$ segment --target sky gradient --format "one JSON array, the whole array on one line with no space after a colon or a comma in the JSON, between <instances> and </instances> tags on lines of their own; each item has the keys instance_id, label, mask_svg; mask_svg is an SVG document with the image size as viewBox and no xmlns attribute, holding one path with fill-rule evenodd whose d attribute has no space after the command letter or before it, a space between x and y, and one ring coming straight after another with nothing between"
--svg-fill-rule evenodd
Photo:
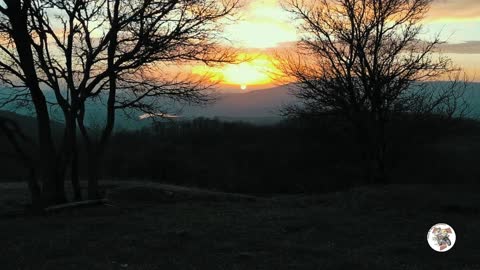
<instances>
[{"instance_id":1,"label":"sky gradient","mask_svg":"<svg viewBox=\"0 0 480 270\"><path fill-rule=\"evenodd\" d=\"M229 85L235 88L250 89L264 88L273 85L272 81L266 77L265 72L273 68L267 61L271 60L265 52L296 41L300 38L289 14L283 10L280 4L280 0L248 0L242 10L240 21L225 28L225 37L230 40L231 44L244 52L243 56L250 54L261 55L259 61L237 65L230 65L212 71L218 78L222 78L224 84ZM480 81L480 0L435 0L424 22L425 29L424 38L429 38L440 32L442 39L447 40L448 44L443 47L443 51L453 60L455 64L464 68L471 80ZM201 68L197 67L193 72L202 73Z\"/></svg>"}]
</instances>

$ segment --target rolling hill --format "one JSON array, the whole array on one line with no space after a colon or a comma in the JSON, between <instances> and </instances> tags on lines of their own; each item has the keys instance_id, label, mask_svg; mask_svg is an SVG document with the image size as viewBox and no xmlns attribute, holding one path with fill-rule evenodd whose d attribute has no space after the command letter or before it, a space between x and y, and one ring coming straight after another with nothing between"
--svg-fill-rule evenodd
<instances>
[{"instance_id":1,"label":"rolling hill","mask_svg":"<svg viewBox=\"0 0 480 270\"><path fill-rule=\"evenodd\" d=\"M289 94L289 86L279 86L277 87L241 93L229 93L225 91L220 91L219 97L216 103L206 106L180 106L174 107L170 113L178 117L177 119L190 119L198 117L217 118L227 121L241 121L259 124L269 124L277 122L282 119L279 113L279 109L284 105L297 102L296 98ZM129 112L127 113L119 111L117 115L117 121L116 125L117 129L137 129L151 125L152 119L146 118L140 121L141 112ZM471 108L469 117L476 118L480 117L480 83L469 83L464 97ZM105 102L99 101L87 105L89 113L87 119L89 125L93 127L102 125L106 114L103 108ZM62 116L60 110L52 108L52 117L56 122L61 122ZM25 115L32 115L29 109L15 110L12 108L3 108ZM53 100L53 93L46 92L47 98ZM441 86L442 82L432 82L432 86ZM6 89L0 89L6 91Z\"/></svg>"}]
</instances>

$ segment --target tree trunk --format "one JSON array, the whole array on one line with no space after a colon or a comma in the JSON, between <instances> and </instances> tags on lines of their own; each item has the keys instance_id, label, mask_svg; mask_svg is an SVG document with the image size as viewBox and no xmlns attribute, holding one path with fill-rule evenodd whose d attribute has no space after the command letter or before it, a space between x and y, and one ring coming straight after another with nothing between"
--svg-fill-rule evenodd
<instances>
[{"instance_id":1,"label":"tree trunk","mask_svg":"<svg viewBox=\"0 0 480 270\"><path fill-rule=\"evenodd\" d=\"M99 172L99 168L100 164L98 164L99 160L101 160L98 155L98 151L93 150L89 150L88 153L88 187L88 199L91 200L95 200L100 198L99 186L98 182Z\"/></svg>"},{"instance_id":2,"label":"tree trunk","mask_svg":"<svg viewBox=\"0 0 480 270\"><path fill-rule=\"evenodd\" d=\"M359 119L355 125L358 133L359 142L363 150L363 158L365 162L365 177L368 184L383 184L388 182L388 175L386 165L386 148L385 125L375 117L368 117L368 119Z\"/></svg>"},{"instance_id":3,"label":"tree trunk","mask_svg":"<svg viewBox=\"0 0 480 270\"><path fill-rule=\"evenodd\" d=\"M370 147L371 166L370 169L370 179L372 184L384 184L388 182L388 176L386 166L386 148L385 127L384 123L379 121L375 121L373 129Z\"/></svg>"},{"instance_id":4,"label":"tree trunk","mask_svg":"<svg viewBox=\"0 0 480 270\"><path fill-rule=\"evenodd\" d=\"M372 152L372 156L371 163L372 165L370 175L370 179L372 184L384 184L388 182L388 177L385 164L385 155L384 146L379 142L377 142L377 144L373 146L374 148Z\"/></svg>"},{"instance_id":5,"label":"tree trunk","mask_svg":"<svg viewBox=\"0 0 480 270\"><path fill-rule=\"evenodd\" d=\"M75 119L73 115L69 119L70 123L69 127L70 131L69 135L70 149L71 153L70 154L70 165L71 171L70 169L71 176L70 174L74 198L75 201L79 201L82 200L82 196L81 187L79 179L79 174L78 167L79 159L77 136L77 127Z\"/></svg>"},{"instance_id":6,"label":"tree trunk","mask_svg":"<svg viewBox=\"0 0 480 270\"><path fill-rule=\"evenodd\" d=\"M37 210L42 207L41 206L41 191L37 181L36 180L35 175L32 170L29 174L27 182L31 198L31 204L33 209Z\"/></svg>"},{"instance_id":7,"label":"tree trunk","mask_svg":"<svg viewBox=\"0 0 480 270\"><path fill-rule=\"evenodd\" d=\"M5 13L8 17L12 29L11 36L14 42L20 60L20 64L26 80L26 86L29 88L36 115L38 130L38 141L40 145L40 156L39 156L41 168L40 172L42 185L41 204L47 206L61 202L65 195L60 182L59 175L57 172L57 160L53 141L47 104L45 97L39 85L39 81L36 73L33 54L31 47L31 37L27 26L28 14L28 6L22 6L22 1L9 0L5 1L7 8ZM28 5L24 0L23 5Z\"/></svg>"},{"instance_id":8,"label":"tree trunk","mask_svg":"<svg viewBox=\"0 0 480 270\"><path fill-rule=\"evenodd\" d=\"M107 63L109 69L111 70L108 76L109 88L107 106L107 116L105 128L103 130L99 142L95 143L89 138L88 133L84 125L84 108L81 108L81 111L78 123L81 132L88 146L88 198L91 200L95 200L101 197L98 183L99 179L100 167L103 160L103 156L114 127L115 121L115 109L117 80L117 76L114 71L115 67L115 59L118 42L118 29L119 15L120 1L114 1L112 16L110 20L112 32L108 46L107 53L108 58Z\"/></svg>"},{"instance_id":9,"label":"tree trunk","mask_svg":"<svg viewBox=\"0 0 480 270\"><path fill-rule=\"evenodd\" d=\"M56 184L56 196L55 204L60 204L65 203L68 201L66 196L65 187L65 169L67 168L62 168L62 170L57 173L57 176L55 180Z\"/></svg>"},{"instance_id":10,"label":"tree trunk","mask_svg":"<svg viewBox=\"0 0 480 270\"><path fill-rule=\"evenodd\" d=\"M74 147L72 155L71 166L71 181L74 194L74 200L76 201L80 201L82 200L82 196L81 187L79 179L78 162L78 150L77 143L75 142L73 147Z\"/></svg>"},{"instance_id":11,"label":"tree trunk","mask_svg":"<svg viewBox=\"0 0 480 270\"><path fill-rule=\"evenodd\" d=\"M26 141L26 137L15 122L9 119L3 118L0 117L0 129L6 136L10 143L13 147L18 155L23 164L28 171L27 182L31 198L31 203L33 208L40 208L41 200L41 190L36 178L35 169L34 164L32 159L22 147L20 143L16 138L23 138L24 143Z\"/></svg>"}]
</instances>

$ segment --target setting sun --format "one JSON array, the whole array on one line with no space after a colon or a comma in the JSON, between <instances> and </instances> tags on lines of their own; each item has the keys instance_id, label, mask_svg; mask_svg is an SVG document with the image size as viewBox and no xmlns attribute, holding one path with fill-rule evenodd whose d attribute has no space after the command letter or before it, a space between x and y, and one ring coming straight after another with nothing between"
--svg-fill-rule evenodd
<instances>
[{"instance_id":1,"label":"setting sun","mask_svg":"<svg viewBox=\"0 0 480 270\"><path fill-rule=\"evenodd\" d=\"M278 60L268 53L272 50L278 51L289 47L301 38L301 34L296 29L298 25L289 13L283 9L279 0L262 0L260 1L248 1L241 13L240 20L225 26L223 35L228 42L223 45L233 47L242 53L238 56L240 63L234 64L227 64L222 67L212 67L201 65L193 66L192 73L196 75L207 75L212 81L216 81L225 86L232 86L236 89L247 90L264 87L273 84L279 73L274 64ZM436 2L433 6L426 19L427 31L423 33L427 39L431 33L437 33L446 27L447 33L453 33L459 48L451 55L453 60L472 77L479 73L476 64L480 54L469 49L470 43L477 47L480 41L470 41L472 36L477 36L480 23L480 18L468 9L460 9L461 3L451 2ZM476 0L461 0L466 3ZM452 10L458 11L452 14ZM252 60L245 60L252 57ZM462 54L454 53L458 51Z\"/></svg>"},{"instance_id":2,"label":"setting sun","mask_svg":"<svg viewBox=\"0 0 480 270\"><path fill-rule=\"evenodd\" d=\"M233 86L242 90L252 89L250 86L264 86L272 84L279 72L275 67L275 60L272 55L268 53L269 49L276 48L295 41L299 39L295 26L292 22L287 12L283 10L278 0L264 0L262 1L250 1L243 11L241 20L225 27L224 36L231 42L226 46L233 46L241 52L237 59L241 63L233 64L228 64L222 67L210 67L201 65L193 67L192 73L198 75L206 75L210 77L212 81L220 82L221 84Z\"/></svg>"},{"instance_id":3,"label":"setting sun","mask_svg":"<svg viewBox=\"0 0 480 270\"><path fill-rule=\"evenodd\" d=\"M278 71L275 66L274 59L266 54L253 54L243 53L238 56L239 64L229 64L222 67L217 67L197 66L193 68L193 73L199 75L204 75L208 74L214 81L218 81L223 84L232 85L238 85L242 90L246 90L248 86L255 85L264 85L272 83L273 80Z\"/></svg>"},{"instance_id":4,"label":"setting sun","mask_svg":"<svg viewBox=\"0 0 480 270\"><path fill-rule=\"evenodd\" d=\"M235 65L229 65L223 68L223 81L228 84L238 84L243 86L257 84L266 84L271 82L271 76L268 74L273 71L274 67L268 58L269 57L263 56L253 60Z\"/></svg>"}]
</instances>

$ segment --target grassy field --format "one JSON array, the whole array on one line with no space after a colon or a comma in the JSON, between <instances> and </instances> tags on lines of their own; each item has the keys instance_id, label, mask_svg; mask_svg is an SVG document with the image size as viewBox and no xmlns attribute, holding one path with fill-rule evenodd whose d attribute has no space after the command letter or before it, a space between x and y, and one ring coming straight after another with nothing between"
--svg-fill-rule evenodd
<instances>
[{"instance_id":1,"label":"grassy field","mask_svg":"<svg viewBox=\"0 0 480 270\"><path fill-rule=\"evenodd\" d=\"M313 196L295 195L254 198L194 190L166 190L161 186L139 184L118 187L108 191L111 201L109 205L75 209L40 217L12 214L11 210L21 208L20 202L25 198L25 190L17 185L3 184L0 189L0 244L0 269L43 269L47 270L86 269L229 269L416 269L480 269L480 197L475 186L392 185L380 187L362 187L340 192ZM428 228L439 222L450 223L457 233L457 241L453 249L446 253L438 253L430 249L426 241Z\"/></svg>"}]
</instances>

